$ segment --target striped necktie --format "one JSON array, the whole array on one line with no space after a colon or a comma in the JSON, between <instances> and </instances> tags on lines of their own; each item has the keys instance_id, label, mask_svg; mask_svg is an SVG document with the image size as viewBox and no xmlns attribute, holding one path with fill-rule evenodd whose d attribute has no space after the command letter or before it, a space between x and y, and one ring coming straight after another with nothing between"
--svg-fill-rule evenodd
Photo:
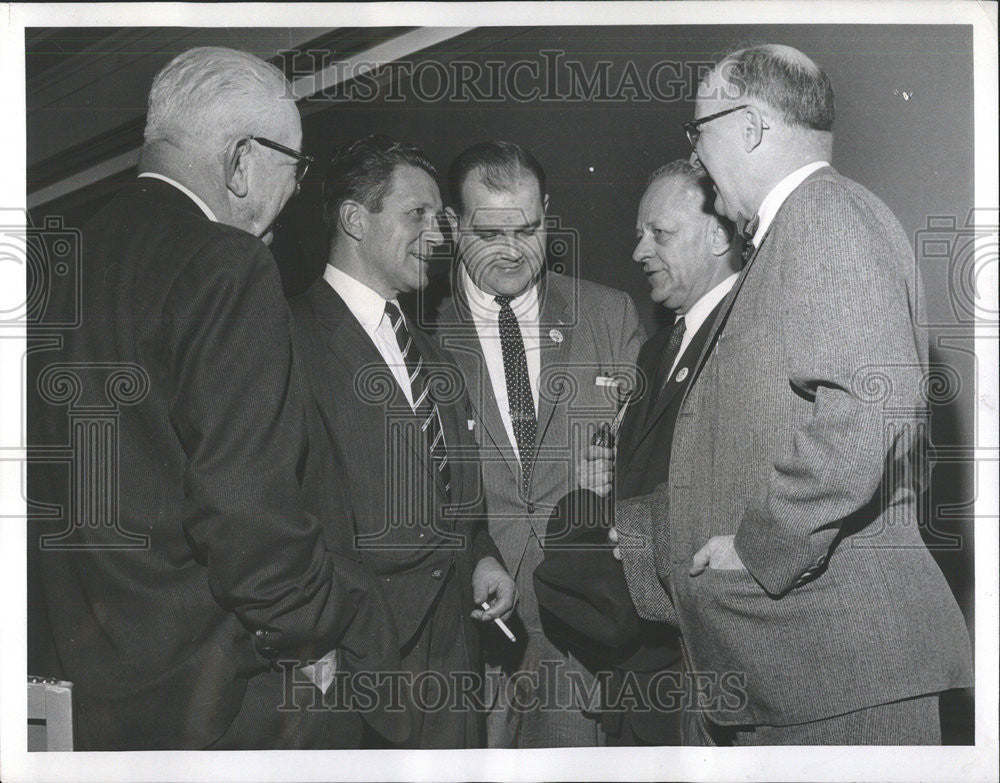
<instances>
[{"instance_id":1,"label":"striped necktie","mask_svg":"<svg viewBox=\"0 0 1000 783\"><path fill-rule=\"evenodd\" d=\"M450 492L451 481L447 450L438 405L430 395L422 357L407 328L401 312L395 303L386 301L385 314L389 319L407 369L415 411L435 468L439 471L447 496Z\"/></svg>"}]
</instances>

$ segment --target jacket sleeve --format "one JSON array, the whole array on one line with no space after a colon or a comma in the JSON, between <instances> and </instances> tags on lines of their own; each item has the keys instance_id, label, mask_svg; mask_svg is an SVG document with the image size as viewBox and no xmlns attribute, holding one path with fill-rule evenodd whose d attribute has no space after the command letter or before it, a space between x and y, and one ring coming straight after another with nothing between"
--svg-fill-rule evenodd
<instances>
[{"instance_id":1,"label":"jacket sleeve","mask_svg":"<svg viewBox=\"0 0 1000 783\"><path fill-rule=\"evenodd\" d=\"M916 334L911 309L917 295L915 268L904 232L891 217L876 210L874 198L865 199L834 182L807 183L808 196L787 204L780 217L783 225L795 227L794 239L780 237L782 311L778 315L789 394L794 394L811 406L811 415L782 445L770 468L766 488L740 521L735 540L736 550L755 579L771 595L782 595L822 569L841 530L874 520L895 465L907 460L922 404L920 390L927 357Z\"/></svg>"},{"instance_id":2,"label":"jacket sleeve","mask_svg":"<svg viewBox=\"0 0 1000 783\"><path fill-rule=\"evenodd\" d=\"M207 566L207 581L215 599L254 633L259 652L271 657L283 651L321 655L333 648L353 616L364 589L344 567L335 568L326 551L320 524L301 507L297 472L306 453L304 411L298 381L292 369L289 315L273 258L264 245L250 236L230 234L209 241L184 267L165 299L170 375L173 385L168 417L186 455L183 482L186 503L185 532L197 559Z\"/></svg>"},{"instance_id":3,"label":"jacket sleeve","mask_svg":"<svg viewBox=\"0 0 1000 783\"><path fill-rule=\"evenodd\" d=\"M656 547L667 545L667 485L663 484L648 495L635 497L615 504L615 527L619 541L618 545L625 577L632 600L640 617L647 620L669 623L676 626L679 622L672 599L660 581L656 565ZM659 553L663 562L669 562L669 553L665 551Z\"/></svg>"}]
</instances>

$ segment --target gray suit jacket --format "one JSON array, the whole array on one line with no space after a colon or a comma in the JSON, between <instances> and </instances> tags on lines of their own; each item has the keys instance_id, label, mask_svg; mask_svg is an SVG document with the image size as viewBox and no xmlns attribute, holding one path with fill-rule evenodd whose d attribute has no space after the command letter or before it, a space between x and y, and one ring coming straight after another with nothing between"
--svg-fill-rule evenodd
<instances>
[{"instance_id":1,"label":"gray suit jacket","mask_svg":"<svg viewBox=\"0 0 1000 783\"><path fill-rule=\"evenodd\" d=\"M483 474L489 529L512 575L516 575L521 593L517 611L529 631L541 631L530 574L538 562L523 562L531 533L543 541L548 518L557 501L574 488L575 443L589 436L588 427L611 419L617 411L617 395L612 388L596 383L598 377L619 377L629 384L634 383L636 357L644 337L634 304L628 294L583 280L548 273L539 289L541 350L536 458L529 499L519 496L520 467L502 422L474 324L462 293L445 300L439 310L434 329L441 344L452 353L465 378L471 402Z\"/></svg>"},{"instance_id":2,"label":"gray suit jacket","mask_svg":"<svg viewBox=\"0 0 1000 783\"><path fill-rule=\"evenodd\" d=\"M867 190L827 167L814 173L790 195L720 311L676 421L669 481L637 504L622 504L616 523L629 542L653 547L653 561L634 558L627 576L640 613L679 624L692 668L719 676L711 718L718 723L786 725L819 719L874 705L972 684L970 642L959 606L920 536L915 507L926 478L922 457L928 423L923 387L928 361L926 335L912 322L921 294L908 238L888 208ZM688 571L693 554L715 535L732 535L746 570L712 570L691 578Z\"/></svg>"}]
</instances>

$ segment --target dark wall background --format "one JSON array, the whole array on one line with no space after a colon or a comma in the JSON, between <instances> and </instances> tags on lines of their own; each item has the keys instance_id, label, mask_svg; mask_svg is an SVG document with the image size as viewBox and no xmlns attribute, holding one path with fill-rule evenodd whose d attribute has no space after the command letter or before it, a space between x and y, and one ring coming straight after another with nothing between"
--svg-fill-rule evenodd
<instances>
[{"instance_id":1,"label":"dark wall background","mask_svg":"<svg viewBox=\"0 0 1000 783\"><path fill-rule=\"evenodd\" d=\"M424 69L422 85L390 71L377 88L360 80L324 98L302 101L306 150L322 161L339 144L370 133L383 133L421 145L444 172L455 153L478 140L503 137L529 147L547 170L550 211L577 252L559 259L571 273L630 292L649 330L662 318L648 298L645 280L631 261L636 210L648 173L661 164L690 154L680 123L691 118L699 63L711 63L719 52L748 40L780 42L799 48L823 65L833 80L837 103L834 166L881 196L912 235L926 290L927 308L918 318L931 330L933 364L940 365L930 428L941 453L923 518L925 536L960 600L971 631L973 623L972 506L976 492L969 448L974 441L974 362L967 294L962 298L964 224L973 204L973 95L971 26L714 25L656 27L481 28L411 58L417 72L430 60L452 69L458 60L507 73L518 60L536 64L541 73L559 50L562 66L549 70L564 82L553 85L523 69L515 84L501 84L494 101L456 99L440 92L434 69ZM325 167L317 165L286 209L273 247L289 293L301 290L320 274L325 258L318 185ZM108 181L33 212L36 222L46 214L63 214L70 225L79 225L117 186ZM607 62L607 90L597 82L594 95L518 101L509 88L565 93L570 60L587 76ZM972 742L971 696L965 694L946 703L946 740ZM660 96L648 95L641 81L664 59L678 64L660 71ZM630 67L639 77L639 89L627 87ZM485 76L478 85L490 93Z\"/></svg>"}]
</instances>

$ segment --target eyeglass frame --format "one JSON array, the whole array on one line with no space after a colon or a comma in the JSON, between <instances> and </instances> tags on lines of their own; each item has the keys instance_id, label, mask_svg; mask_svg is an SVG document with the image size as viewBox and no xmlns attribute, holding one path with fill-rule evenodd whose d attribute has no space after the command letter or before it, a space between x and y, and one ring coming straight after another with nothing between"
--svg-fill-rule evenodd
<instances>
[{"instance_id":1,"label":"eyeglass frame","mask_svg":"<svg viewBox=\"0 0 1000 783\"><path fill-rule=\"evenodd\" d=\"M297 160L296 181L297 185L301 184L309 168L315 161L314 157L297 151L266 138L251 135L247 137L250 141L255 141L262 146L281 152ZM303 165L301 171L297 170L299 165Z\"/></svg>"},{"instance_id":2,"label":"eyeglass frame","mask_svg":"<svg viewBox=\"0 0 1000 783\"><path fill-rule=\"evenodd\" d=\"M750 104L743 104L705 117L683 123L682 127L692 148L696 149L699 140L701 135L701 126L709 122L740 110L750 108ZM694 139L692 134L696 134Z\"/></svg>"}]
</instances>

